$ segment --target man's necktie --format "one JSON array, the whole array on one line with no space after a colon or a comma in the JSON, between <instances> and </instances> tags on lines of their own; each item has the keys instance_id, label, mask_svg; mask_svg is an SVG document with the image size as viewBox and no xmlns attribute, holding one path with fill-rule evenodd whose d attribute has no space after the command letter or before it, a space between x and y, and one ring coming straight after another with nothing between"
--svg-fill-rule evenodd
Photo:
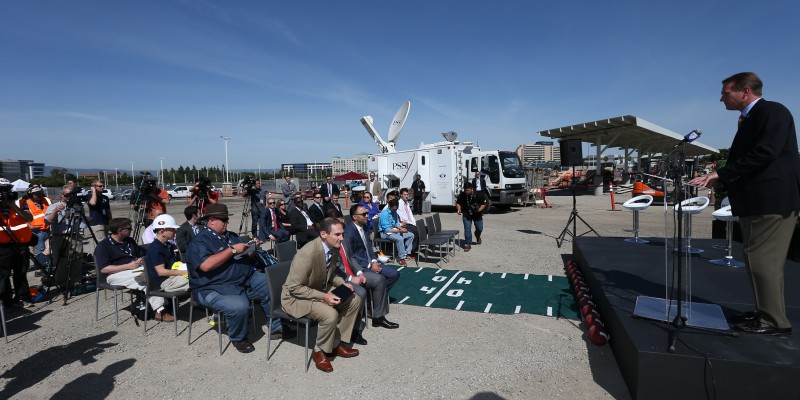
<instances>
[{"instance_id":1,"label":"man's necktie","mask_svg":"<svg viewBox=\"0 0 800 400\"><path fill-rule=\"evenodd\" d=\"M745 116L741 114L740 115L738 119L738 125L736 126L740 127L745 118Z\"/></svg>"},{"instance_id":2,"label":"man's necktie","mask_svg":"<svg viewBox=\"0 0 800 400\"><path fill-rule=\"evenodd\" d=\"M276 232L278 229L277 222L275 212L274 214L274 210L270 209L273 224L273 228Z\"/></svg>"},{"instance_id":3,"label":"man's necktie","mask_svg":"<svg viewBox=\"0 0 800 400\"><path fill-rule=\"evenodd\" d=\"M330 267L330 263L331 257L332 255L330 250L329 249L326 253L326 272Z\"/></svg>"},{"instance_id":4,"label":"man's necktie","mask_svg":"<svg viewBox=\"0 0 800 400\"><path fill-rule=\"evenodd\" d=\"M348 260L345 253L343 246L340 246L340 253L343 265L344 265L346 273L350 276L355 276L351 268Z\"/></svg>"},{"instance_id":5,"label":"man's necktie","mask_svg":"<svg viewBox=\"0 0 800 400\"><path fill-rule=\"evenodd\" d=\"M404 201L404 205L406 210L407 215L410 220L413 219L413 215L411 211L408 206L408 202L406 201Z\"/></svg>"}]
</instances>

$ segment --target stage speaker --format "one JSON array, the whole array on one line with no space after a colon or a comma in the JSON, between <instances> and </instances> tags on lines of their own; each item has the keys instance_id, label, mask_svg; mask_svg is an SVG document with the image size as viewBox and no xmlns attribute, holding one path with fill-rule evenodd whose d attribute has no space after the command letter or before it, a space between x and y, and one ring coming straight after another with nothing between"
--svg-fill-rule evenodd
<instances>
[{"instance_id":1,"label":"stage speaker","mask_svg":"<svg viewBox=\"0 0 800 400\"><path fill-rule=\"evenodd\" d=\"M582 141L577 139L564 139L559 141L560 147L560 152L561 166L567 167L583 165Z\"/></svg>"}]
</instances>

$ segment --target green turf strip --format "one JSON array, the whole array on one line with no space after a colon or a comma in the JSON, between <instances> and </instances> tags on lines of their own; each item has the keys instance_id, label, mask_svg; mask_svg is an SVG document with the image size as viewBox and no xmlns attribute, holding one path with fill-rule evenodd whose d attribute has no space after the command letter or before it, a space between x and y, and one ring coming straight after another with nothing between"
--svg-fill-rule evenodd
<instances>
[{"instance_id":1,"label":"green turf strip","mask_svg":"<svg viewBox=\"0 0 800 400\"><path fill-rule=\"evenodd\" d=\"M406 267L401 269L401 277L391 290L390 297L394 303L468 311L505 314L524 313L544 315L579 320L578 308L566 277L526 274L498 273L451 270L431 268Z\"/></svg>"}]
</instances>

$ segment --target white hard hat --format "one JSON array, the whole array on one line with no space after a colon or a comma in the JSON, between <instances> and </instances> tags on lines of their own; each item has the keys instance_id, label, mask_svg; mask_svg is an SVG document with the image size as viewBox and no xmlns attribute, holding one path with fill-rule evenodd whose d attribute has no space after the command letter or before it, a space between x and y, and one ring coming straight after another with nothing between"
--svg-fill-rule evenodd
<instances>
[{"instance_id":1,"label":"white hard hat","mask_svg":"<svg viewBox=\"0 0 800 400\"><path fill-rule=\"evenodd\" d=\"M154 231L160 229L165 229L170 228L175 229L180 228L173 217L167 214L161 214L154 219L152 224L152 228Z\"/></svg>"}]
</instances>

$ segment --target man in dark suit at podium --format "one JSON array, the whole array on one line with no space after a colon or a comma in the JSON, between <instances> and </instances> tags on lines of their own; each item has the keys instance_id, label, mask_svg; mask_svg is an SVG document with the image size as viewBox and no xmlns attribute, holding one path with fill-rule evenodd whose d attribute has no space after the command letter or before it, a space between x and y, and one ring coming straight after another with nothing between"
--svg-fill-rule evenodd
<instances>
[{"instance_id":1,"label":"man in dark suit at podium","mask_svg":"<svg viewBox=\"0 0 800 400\"><path fill-rule=\"evenodd\" d=\"M791 326L786 314L784 292L784 267L789 246L800 210L800 160L793 117L785 105L762 99L762 81L754 72L737 73L723 81L721 100L727 109L740 111L739 124L725 166L705 176L693 179L689 183L711 187L719 182L727 189L733 214L739 217L746 262L753 285L757 310L733 316L734 327L741 331L758 334L777 335L791 334Z\"/></svg>"}]
</instances>

